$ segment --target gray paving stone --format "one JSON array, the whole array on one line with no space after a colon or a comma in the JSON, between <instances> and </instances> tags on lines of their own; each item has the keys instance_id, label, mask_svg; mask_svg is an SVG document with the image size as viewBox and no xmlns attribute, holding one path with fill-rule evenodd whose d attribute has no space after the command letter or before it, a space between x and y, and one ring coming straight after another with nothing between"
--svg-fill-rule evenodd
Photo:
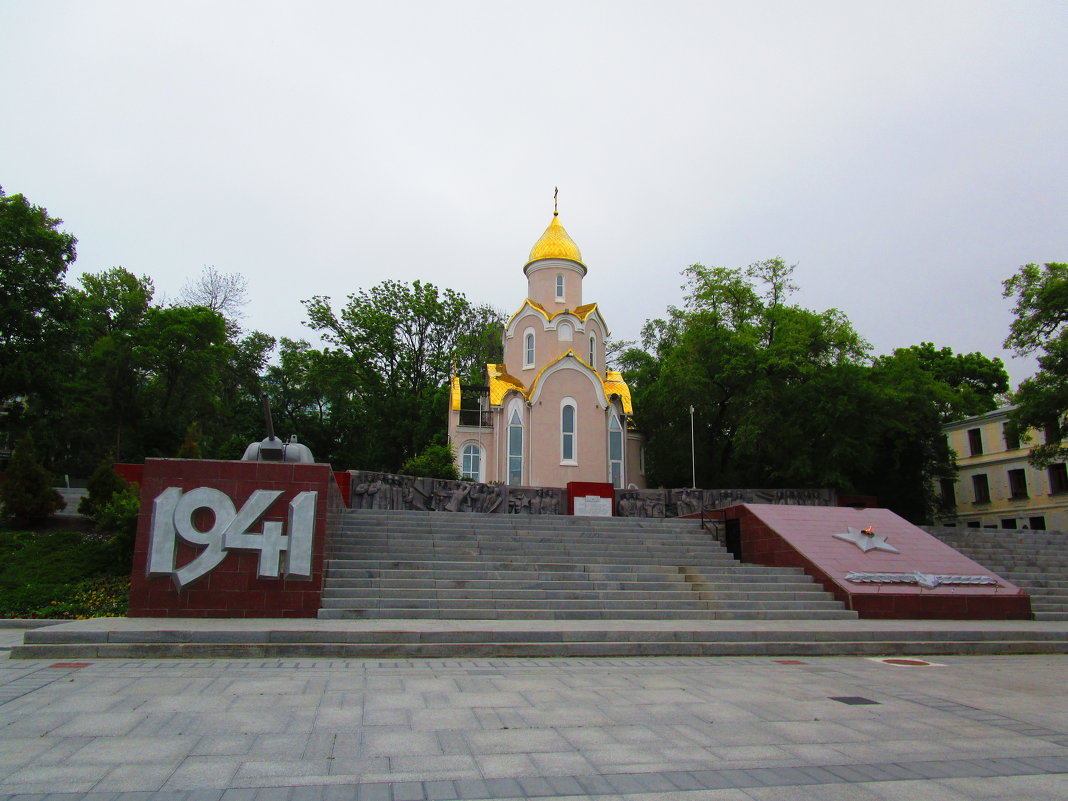
<instances>
[{"instance_id":1,"label":"gray paving stone","mask_svg":"<svg viewBox=\"0 0 1068 801\"><path fill-rule=\"evenodd\" d=\"M426 801L426 796L422 782L397 782L391 786L393 801Z\"/></svg>"},{"instance_id":2,"label":"gray paving stone","mask_svg":"<svg viewBox=\"0 0 1068 801\"><path fill-rule=\"evenodd\" d=\"M450 801L459 797L455 787L451 780L423 781L425 795L429 801Z\"/></svg>"},{"instance_id":3,"label":"gray paving stone","mask_svg":"<svg viewBox=\"0 0 1068 801\"><path fill-rule=\"evenodd\" d=\"M462 799L490 799L495 797L494 793L490 790L486 781L481 779L460 779L454 781L457 796Z\"/></svg>"},{"instance_id":4,"label":"gray paving stone","mask_svg":"<svg viewBox=\"0 0 1068 801\"><path fill-rule=\"evenodd\" d=\"M289 787L267 787L259 790L256 795L255 801L289 801L291 793L293 788Z\"/></svg>"},{"instance_id":5,"label":"gray paving stone","mask_svg":"<svg viewBox=\"0 0 1068 801\"><path fill-rule=\"evenodd\" d=\"M516 779L510 778L491 778L485 780L486 786L490 790L492 798L522 797L524 794L523 790Z\"/></svg>"},{"instance_id":6,"label":"gray paving stone","mask_svg":"<svg viewBox=\"0 0 1068 801\"><path fill-rule=\"evenodd\" d=\"M358 801L391 801L391 788L388 783L376 782L377 783L362 784L352 788L345 788L351 793L346 798L350 800L355 799Z\"/></svg>"},{"instance_id":7,"label":"gray paving stone","mask_svg":"<svg viewBox=\"0 0 1068 801\"><path fill-rule=\"evenodd\" d=\"M552 786L546 778L538 777L518 777L517 781L522 789L524 795L530 797L543 797L552 796L555 792Z\"/></svg>"}]
</instances>

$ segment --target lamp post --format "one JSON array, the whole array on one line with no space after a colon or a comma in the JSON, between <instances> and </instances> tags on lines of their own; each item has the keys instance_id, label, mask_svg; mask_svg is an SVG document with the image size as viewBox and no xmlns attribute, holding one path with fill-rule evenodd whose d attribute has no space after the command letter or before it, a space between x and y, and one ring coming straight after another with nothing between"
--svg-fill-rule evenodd
<instances>
[{"instance_id":1,"label":"lamp post","mask_svg":"<svg viewBox=\"0 0 1068 801\"><path fill-rule=\"evenodd\" d=\"M690 404L689 409L691 421L691 460L693 483L693 488L696 489L695 450L694 425L694 406Z\"/></svg>"}]
</instances>

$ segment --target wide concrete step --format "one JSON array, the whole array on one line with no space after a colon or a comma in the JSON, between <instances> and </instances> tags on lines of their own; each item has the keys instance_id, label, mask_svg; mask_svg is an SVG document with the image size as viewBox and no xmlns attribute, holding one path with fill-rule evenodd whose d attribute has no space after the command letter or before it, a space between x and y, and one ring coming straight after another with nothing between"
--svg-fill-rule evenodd
<instances>
[{"instance_id":1,"label":"wide concrete step","mask_svg":"<svg viewBox=\"0 0 1068 801\"><path fill-rule=\"evenodd\" d=\"M415 608L445 610L480 608L504 609L597 610L630 611L676 609L743 610L790 610L794 611L840 609L841 605L833 599L819 598L794 600L787 603L777 599L729 599L721 598L703 599L694 595L688 596L644 594L640 597L595 593L571 597L555 597L551 595L509 595L499 596L488 594L466 597L414 596L397 595L385 596L380 594L332 596L322 598L322 608Z\"/></svg>"},{"instance_id":2,"label":"wide concrete step","mask_svg":"<svg viewBox=\"0 0 1068 801\"><path fill-rule=\"evenodd\" d=\"M287 620L230 621L146 620L119 618L76 621L25 632L25 641L12 649L11 658L70 660L117 658L386 658L692 656L796 657L807 656L933 656L959 654L1029 654L1068 653L1068 622L1006 621L870 621L851 619L828 620L652 621L395 621Z\"/></svg>"},{"instance_id":3,"label":"wide concrete step","mask_svg":"<svg viewBox=\"0 0 1068 801\"><path fill-rule=\"evenodd\" d=\"M493 597L580 597L595 594L606 597L636 598L657 596L697 597L706 600L722 599L803 600L829 597L823 590L813 585L803 585L791 590L783 590L773 585L762 585L738 590L737 585L729 584L698 588L690 584L640 582L629 585L609 582L563 582L556 584L509 582L473 582L466 586L442 586L430 580L420 586L395 585L358 579L358 584L332 582L324 592L324 597L352 597L374 593L382 597L478 597L485 595Z\"/></svg>"},{"instance_id":4,"label":"wide concrete step","mask_svg":"<svg viewBox=\"0 0 1068 801\"><path fill-rule=\"evenodd\" d=\"M611 620L620 619L709 619L719 616L742 619L856 617L804 575L803 571L740 565L711 533L694 522L480 515L360 513L346 515L330 546L321 612L323 618Z\"/></svg>"},{"instance_id":5,"label":"wide concrete step","mask_svg":"<svg viewBox=\"0 0 1068 801\"><path fill-rule=\"evenodd\" d=\"M397 608L334 609L325 607L319 610L319 619L362 620L521 620L540 621L639 620L653 621L758 620L831 620L856 619L856 612L841 609L829 610L715 610L699 609L664 609L646 608L635 610L603 609L595 610L577 610L550 608L490 608L437 610L417 607Z\"/></svg>"},{"instance_id":6,"label":"wide concrete step","mask_svg":"<svg viewBox=\"0 0 1068 801\"><path fill-rule=\"evenodd\" d=\"M586 579L575 580L557 579L550 584L545 581L515 581L507 579L441 579L430 577L422 579L409 579L382 576L375 578L332 578L328 586L340 590L364 590L369 587L379 587L383 590L453 590L465 592L471 590L554 590L618 590L632 592L645 592L658 591L665 587L685 587L688 592L728 593L735 592L746 594L758 592L787 594L821 592L820 588L811 581L782 582L689 582L680 576L672 581L667 576L661 581L637 581Z\"/></svg>"},{"instance_id":7,"label":"wide concrete step","mask_svg":"<svg viewBox=\"0 0 1068 801\"><path fill-rule=\"evenodd\" d=\"M546 561L517 562L510 560L449 560L363 559L328 559L328 569L340 571L349 570L476 571L508 571L522 573L557 573L561 572L620 573L633 572L666 574L678 572L680 567L692 568L697 572L722 575L781 576L795 581L805 573L799 568L779 568L737 563L705 565L692 561L655 565L634 565L630 563L592 563L569 561L560 562Z\"/></svg>"}]
</instances>

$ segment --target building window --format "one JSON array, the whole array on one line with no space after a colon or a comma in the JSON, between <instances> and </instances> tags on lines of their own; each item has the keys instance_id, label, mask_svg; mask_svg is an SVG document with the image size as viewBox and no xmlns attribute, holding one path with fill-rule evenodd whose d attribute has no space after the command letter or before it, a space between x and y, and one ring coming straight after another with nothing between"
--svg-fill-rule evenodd
<instances>
[{"instance_id":1,"label":"building window","mask_svg":"<svg viewBox=\"0 0 1068 801\"><path fill-rule=\"evenodd\" d=\"M977 428L975 429L971 429L967 432L970 449L970 455L975 456L983 454L983 447L981 430Z\"/></svg>"},{"instance_id":2,"label":"building window","mask_svg":"<svg viewBox=\"0 0 1068 801\"><path fill-rule=\"evenodd\" d=\"M1016 519L1002 519L1000 527L1003 529L1012 530L1017 529Z\"/></svg>"},{"instance_id":3,"label":"building window","mask_svg":"<svg viewBox=\"0 0 1068 801\"><path fill-rule=\"evenodd\" d=\"M1048 469L1048 475L1051 494L1058 493L1068 492L1068 470L1064 463L1051 464Z\"/></svg>"},{"instance_id":4,"label":"building window","mask_svg":"<svg viewBox=\"0 0 1068 801\"><path fill-rule=\"evenodd\" d=\"M1026 474L1024 469L1014 469L1008 471L1008 475L1010 494L1010 499L1023 499L1028 497Z\"/></svg>"},{"instance_id":5,"label":"building window","mask_svg":"<svg viewBox=\"0 0 1068 801\"><path fill-rule=\"evenodd\" d=\"M594 370L597 370L596 355L596 338L592 333L589 338L589 363Z\"/></svg>"},{"instance_id":6,"label":"building window","mask_svg":"<svg viewBox=\"0 0 1068 801\"><path fill-rule=\"evenodd\" d=\"M468 443L463 446L461 453L461 475L466 478L476 481L482 481L481 466L482 460L480 447L475 443Z\"/></svg>"},{"instance_id":7,"label":"building window","mask_svg":"<svg viewBox=\"0 0 1068 801\"><path fill-rule=\"evenodd\" d=\"M513 407L510 417L508 429L508 485L517 486L522 484L523 440L523 428L521 416L518 407Z\"/></svg>"},{"instance_id":8,"label":"building window","mask_svg":"<svg viewBox=\"0 0 1068 801\"><path fill-rule=\"evenodd\" d=\"M524 368L530 368L534 366L535 362L535 336L532 329L527 329L524 336Z\"/></svg>"},{"instance_id":9,"label":"building window","mask_svg":"<svg viewBox=\"0 0 1068 801\"><path fill-rule=\"evenodd\" d=\"M1028 521L1029 528L1033 530L1045 530L1046 526L1044 516L1037 516L1033 517L1030 517Z\"/></svg>"},{"instance_id":10,"label":"building window","mask_svg":"<svg viewBox=\"0 0 1068 801\"><path fill-rule=\"evenodd\" d=\"M1020 448L1020 438L1018 429L1013 422L1008 422L1003 425L1003 435L1006 450L1015 450Z\"/></svg>"},{"instance_id":11,"label":"building window","mask_svg":"<svg viewBox=\"0 0 1068 801\"><path fill-rule=\"evenodd\" d=\"M609 478L615 488L623 488L623 431L617 414L612 410L609 421L609 449Z\"/></svg>"},{"instance_id":12,"label":"building window","mask_svg":"<svg viewBox=\"0 0 1068 801\"><path fill-rule=\"evenodd\" d=\"M977 529L981 527L980 521L968 521L966 524L967 527Z\"/></svg>"},{"instance_id":13,"label":"building window","mask_svg":"<svg viewBox=\"0 0 1068 801\"><path fill-rule=\"evenodd\" d=\"M952 508L956 505L955 492L955 483L954 479L948 478L940 478L940 490L941 500L944 508Z\"/></svg>"},{"instance_id":14,"label":"building window","mask_svg":"<svg viewBox=\"0 0 1068 801\"><path fill-rule=\"evenodd\" d=\"M972 475L973 490L974 492L974 503L990 503L990 496L988 479L985 474Z\"/></svg>"},{"instance_id":15,"label":"building window","mask_svg":"<svg viewBox=\"0 0 1068 801\"><path fill-rule=\"evenodd\" d=\"M571 342L573 339L573 328L568 322L561 322L558 327L558 340L562 342Z\"/></svg>"},{"instance_id":16,"label":"building window","mask_svg":"<svg viewBox=\"0 0 1068 801\"><path fill-rule=\"evenodd\" d=\"M570 398L564 398L561 409L561 464L576 464L576 409L575 402Z\"/></svg>"},{"instance_id":17,"label":"building window","mask_svg":"<svg viewBox=\"0 0 1068 801\"><path fill-rule=\"evenodd\" d=\"M562 273L558 273L555 278L556 300L562 302L565 298L565 289L564 276Z\"/></svg>"}]
</instances>

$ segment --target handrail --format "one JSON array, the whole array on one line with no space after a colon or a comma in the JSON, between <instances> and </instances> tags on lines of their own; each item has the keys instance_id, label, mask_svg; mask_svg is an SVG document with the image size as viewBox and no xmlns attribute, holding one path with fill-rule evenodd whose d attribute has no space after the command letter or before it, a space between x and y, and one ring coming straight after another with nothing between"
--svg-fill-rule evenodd
<instances>
[{"instance_id":1,"label":"handrail","mask_svg":"<svg viewBox=\"0 0 1068 801\"><path fill-rule=\"evenodd\" d=\"M722 514L722 521L725 525L726 519L726 508L718 508L714 507L710 509L706 506L703 503L700 510L700 518L702 530L706 530L705 522L706 518L705 516L706 512L711 512L713 513L718 512ZM713 520L713 524L718 521ZM718 533L718 529L716 529L716 533Z\"/></svg>"}]
</instances>

